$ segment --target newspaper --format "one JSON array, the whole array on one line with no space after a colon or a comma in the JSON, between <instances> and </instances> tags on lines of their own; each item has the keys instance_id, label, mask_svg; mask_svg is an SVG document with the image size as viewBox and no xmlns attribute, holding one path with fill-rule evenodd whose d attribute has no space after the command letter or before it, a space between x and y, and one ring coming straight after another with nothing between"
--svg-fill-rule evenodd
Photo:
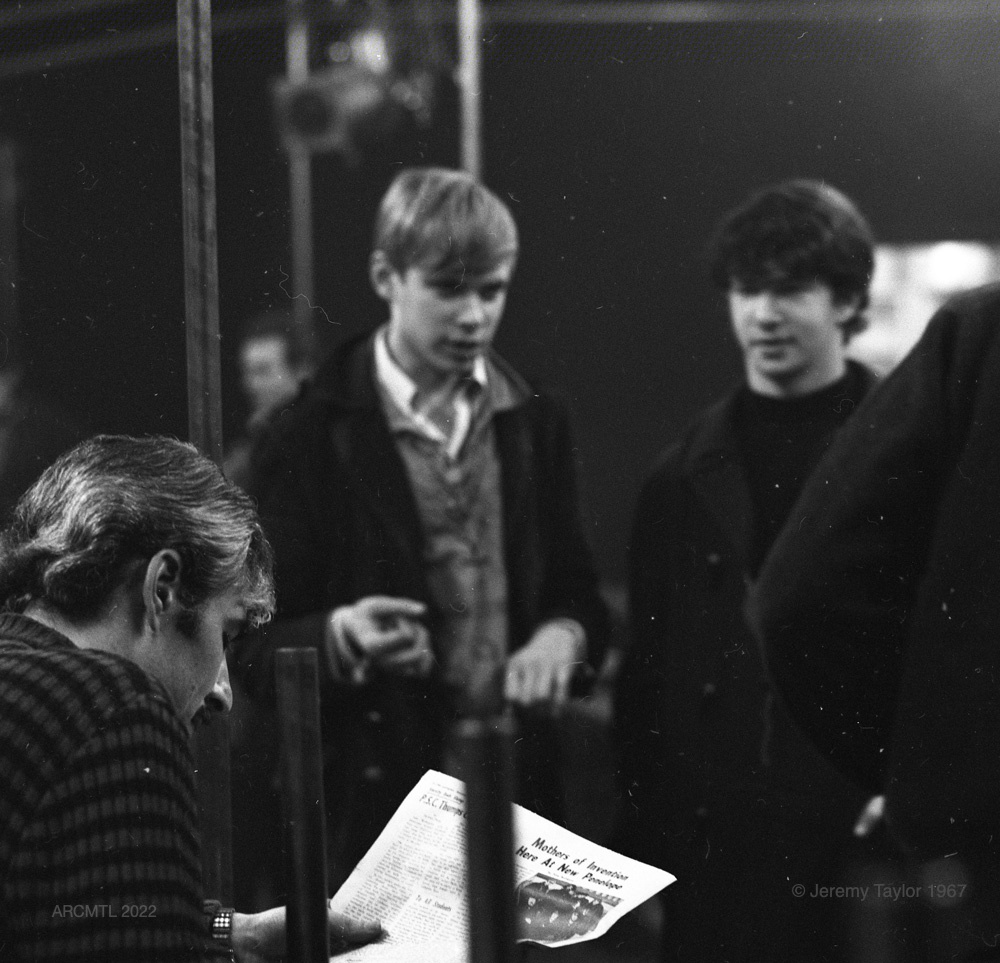
<instances>
[{"instance_id":1,"label":"newspaper","mask_svg":"<svg viewBox=\"0 0 1000 963\"><path fill-rule=\"evenodd\" d=\"M332 900L331 907L358 919L380 919L387 934L382 941L336 955L337 963L466 963L468 956L465 844L465 787L462 781L433 770L426 773L402 803L374 844ZM599 846L515 804L513 811L515 914L519 942L533 942L554 948L599 937L624 915L674 881L672 875Z\"/></svg>"}]
</instances>

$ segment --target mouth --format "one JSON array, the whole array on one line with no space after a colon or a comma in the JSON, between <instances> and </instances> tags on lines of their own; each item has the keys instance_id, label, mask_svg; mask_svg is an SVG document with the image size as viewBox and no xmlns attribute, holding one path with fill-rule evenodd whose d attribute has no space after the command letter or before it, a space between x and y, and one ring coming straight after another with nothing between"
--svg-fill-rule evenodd
<instances>
[{"instance_id":1,"label":"mouth","mask_svg":"<svg viewBox=\"0 0 1000 963\"><path fill-rule=\"evenodd\" d=\"M453 355L465 358L475 357L485 351L487 346L485 343L478 342L456 341L451 341L446 343L446 350Z\"/></svg>"},{"instance_id":2,"label":"mouth","mask_svg":"<svg viewBox=\"0 0 1000 963\"><path fill-rule=\"evenodd\" d=\"M777 338L775 339L760 339L751 341L750 346L755 349L762 351L778 351L790 347L793 343L792 339L786 338Z\"/></svg>"}]
</instances>

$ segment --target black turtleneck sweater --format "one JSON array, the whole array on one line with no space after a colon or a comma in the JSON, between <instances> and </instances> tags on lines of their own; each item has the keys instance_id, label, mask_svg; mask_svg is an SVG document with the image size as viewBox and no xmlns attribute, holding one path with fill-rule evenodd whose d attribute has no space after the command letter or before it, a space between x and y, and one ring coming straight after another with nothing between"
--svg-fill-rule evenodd
<instances>
[{"instance_id":1,"label":"black turtleneck sweater","mask_svg":"<svg viewBox=\"0 0 1000 963\"><path fill-rule=\"evenodd\" d=\"M735 410L735 430L754 510L753 543L749 562L751 574L755 575L784 523L805 481L829 445L836 431L854 411L864 396L868 377L861 365L849 361L846 374L830 386L808 395L787 399L779 399L757 394L746 385L739 393Z\"/></svg>"}]
</instances>

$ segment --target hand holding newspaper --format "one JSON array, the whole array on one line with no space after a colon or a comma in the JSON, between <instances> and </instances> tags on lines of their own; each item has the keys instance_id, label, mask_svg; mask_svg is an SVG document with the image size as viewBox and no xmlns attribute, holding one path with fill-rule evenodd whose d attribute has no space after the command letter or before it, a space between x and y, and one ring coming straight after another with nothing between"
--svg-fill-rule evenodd
<instances>
[{"instance_id":1,"label":"hand holding newspaper","mask_svg":"<svg viewBox=\"0 0 1000 963\"><path fill-rule=\"evenodd\" d=\"M465 963L468 956L468 922L466 910L465 787L461 781L434 770L427 772L408 795L364 858L331 901L333 908L357 918L382 920L387 935L381 942L353 949L335 958L340 963ZM555 947L597 938L627 913L674 881L673 875L621 855L589 841L515 804L513 814L515 914L519 942L532 942Z\"/></svg>"}]
</instances>

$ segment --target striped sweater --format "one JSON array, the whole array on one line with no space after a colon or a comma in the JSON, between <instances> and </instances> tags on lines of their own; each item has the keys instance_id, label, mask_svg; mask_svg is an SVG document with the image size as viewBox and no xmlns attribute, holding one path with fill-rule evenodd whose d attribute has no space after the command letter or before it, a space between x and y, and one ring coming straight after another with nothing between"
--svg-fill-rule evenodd
<instances>
[{"instance_id":1,"label":"striped sweater","mask_svg":"<svg viewBox=\"0 0 1000 963\"><path fill-rule=\"evenodd\" d=\"M200 860L188 733L158 683L129 661L107 653L76 648L68 639L27 617L6 613L0 618L0 961L187 961L201 959L206 951L206 933L200 891Z\"/></svg>"}]
</instances>

